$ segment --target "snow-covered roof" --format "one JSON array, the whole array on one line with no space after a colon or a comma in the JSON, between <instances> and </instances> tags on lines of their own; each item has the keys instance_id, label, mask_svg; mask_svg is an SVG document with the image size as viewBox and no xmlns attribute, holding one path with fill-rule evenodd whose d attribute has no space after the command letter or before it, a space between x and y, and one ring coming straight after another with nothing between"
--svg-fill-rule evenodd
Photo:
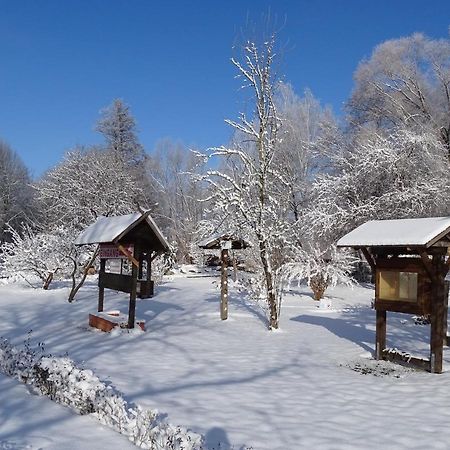
<instances>
[{"instance_id":1,"label":"snow-covered roof","mask_svg":"<svg viewBox=\"0 0 450 450\"><path fill-rule=\"evenodd\" d=\"M149 212L141 213L140 212L131 214L119 216L115 216L107 217L101 216L92 224L88 227L78 236L74 242L75 245L79 245L116 242L127 232L134 228L138 224L144 220L146 221L164 248L168 248L169 245L156 224L149 214Z\"/></svg>"},{"instance_id":2,"label":"snow-covered roof","mask_svg":"<svg viewBox=\"0 0 450 450\"><path fill-rule=\"evenodd\" d=\"M198 246L201 248L208 249L220 248L220 241L233 241L233 248L244 248L251 247L250 242L245 239L240 237L233 233L219 233L221 234L216 234L202 240L202 241L198 242Z\"/></svg>"},{"instance_id":3,"label":"snow-covered roof","mask_svg":"<svg viewBox=\"0 0 450 450\"><path fill-rule=\"evenodd\" d=\"M378 220L370 221L358 227L343 237L337 242L337 246L342 247L364 247L387 246L424 246L429 247L448 234L450 234L450 217L435 217L433 218L403 219L391 220Z\"/></svg>"}]
</instances>

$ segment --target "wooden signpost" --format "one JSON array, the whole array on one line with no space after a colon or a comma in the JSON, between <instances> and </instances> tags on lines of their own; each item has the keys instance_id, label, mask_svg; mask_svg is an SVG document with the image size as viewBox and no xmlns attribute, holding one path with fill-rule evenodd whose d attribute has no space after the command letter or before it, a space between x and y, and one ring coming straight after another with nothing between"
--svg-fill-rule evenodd
<instances>
[{"instance_id":1,"label":"wooden signpost","mask_svg":"<svg viewBox=\"0 0 450 450\"><path fill-rule=\"evenodd\" d=\"M244 249L250 247L250 243L241 238L236 237L235 235L227 234L213 236L199 243L200 248L212 250L220 249L221 253L220 259L221 263L221 286L220 309L220 314L221 320L226 320L228 316L228 268L230 260L229 250L234 249Z\"/></svg>"}]
</instances>

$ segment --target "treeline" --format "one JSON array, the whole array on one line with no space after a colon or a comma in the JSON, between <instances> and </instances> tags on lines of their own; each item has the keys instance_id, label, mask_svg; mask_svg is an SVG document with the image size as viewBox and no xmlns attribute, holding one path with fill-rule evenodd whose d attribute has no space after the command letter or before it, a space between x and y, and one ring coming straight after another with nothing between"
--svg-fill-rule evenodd
<instances>
[{"instance_id":1,"label":"treeline","mask_svg":"<svg viewBox=\"0 0 450 450\"><path fill-rule=\"evenodd\" d=\"M339 120L307 90L301 95L296 94L290 84L277 78L273 69L277 57L275 36L262 42L248 42L243 46L241 58L231 60L252 97L248 111L243 111L236 120L227 121L234 130L232 141L223 146L202 152L190 152L180 143L164 140L149 154L139 142L133 117L126 104L117 99L105 110L96 128L104 137L104 145L73 149L58 165L33 182L17 155L5 144L0 145L0 169L5 181L0 197L0 224L3 256L0 268L3 276L34 269L45 283L50 273L73 277L73 285L95 255L95 250L81 252L71 245L75 235L99 216L132 212L139 208L150 209L172 244L178 262L189 262L197 258L196 242L207 235L220 232L237 232L250 238L254 244L246 258L254 262L255 275L249 288L255 293L262 293L267 302L270 326L277 327L283 287L293 278L304 278L320 294L329 285L345 279L353 259L335 251L334 244L339 237L366 220L449 215L450 205L450 39L435 40L417 33L409 37L387 41L376 47L370 57L359 64L354 77L354 89L346 105L345 116ZM30 254L36 255L36 262L45 260L45 267L25 268Z\"/></svg>"}]
</instances>

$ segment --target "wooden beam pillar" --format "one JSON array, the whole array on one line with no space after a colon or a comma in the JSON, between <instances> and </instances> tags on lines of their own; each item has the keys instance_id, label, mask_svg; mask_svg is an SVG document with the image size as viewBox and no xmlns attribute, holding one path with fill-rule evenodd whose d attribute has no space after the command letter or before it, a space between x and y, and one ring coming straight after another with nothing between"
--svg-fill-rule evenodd
<instances>
[{"instance_id":1,"label":"wooden beam pillar","mask_svg":"<svg viewBox=\"0 0 450 450\"><path fill-rule=\"evenodd\" d=\"M136 299L137 293L137 281L138 275L139 265L133 255L132 262L132 279L130 297L129 303L128 322L128 328L130 329L134 328L135 322ZM134 252L135 255L139 254L139 248L138 250L135 243Z\"/></svg>"},{"instance_id":2,"label":"wooden beam pillar","mask_svg":"<svg viewBox=\"0 0 450 450\"><path fill-rule=\"evenodd\" d=\"M151 280L152 268L152 260L153 260L150 250L147 254L146 260L147 262L147 281L149 281Z\"/></svg>"},{"instance_id":3,"label":"wooden beam pillar","mask_svg":"<svg viewBox=\"0 0 450 450\"><path fill-rule=\"evenodd\" d=\"M448 346L449 342L448 341L447 333L448 329L448 304L449 286L450 282L446 281L444 283L444 318L443 335L444 339L443 344L444 346Z\"/></svg>"},{"instance_id":4,"label":"wooden beam pillar","mask_svg":"<svg viewBox=\"0 0 450 450\"><path fill-rule=\"evenodd\" d=\"M445 321L444 316L446 312L445 303L445 283L444 279L441 275L443 262L443 257L440 255L434 255L432 260L433 278L431 317L430 348L430 369L432 373L442 373L443 359L443 348L445 336L444 331Z\"/></svg>"},{"instance_id":5,"label":"wooden beam pillar","mask_svg":"<svg viewBox=\"0 0 450 450\"><path fill-rule=\"evenodd\" d=\"M99 286L98 307L98 312L102 312L104 309L104 288L101 283L101 275L105 273L106 259L102 258L101 260L100 258L100 265L99 282Z\"/></svg>"},{"instance_id":6,"label":"wooden beam pillar","mask_svg":"<svg viewBox=\"0 0 450 450\"><path fill-rule=\"evenodd\" d=\"M228 319L228 249L222 249L221 252L221 294L220 313L222 321Z\"/></svg>"},{"instance_id":7,"label":"wooden beam pillar","mask_svg":"<svg viewBox=\"0 0 450 450\"><path fill-rule=\"evenodd\" d=\"M140 252L137 256L136 260L137 259L139 263L138 275L138 279L141 280L143 277L143 268L144 256L143 252Z\"/></svg>"},{"instance_id":8,"label":"wooden beam pillar","mask_svg":"<svg viewBox=\"0 0 450 450\"><path fill-rule=\"evenodd\" d=\"M376 340L375 355L375 359L379 360L383 359L383 352L386 347L386 310L376 310Z\"/></svg>"}]
</instances>

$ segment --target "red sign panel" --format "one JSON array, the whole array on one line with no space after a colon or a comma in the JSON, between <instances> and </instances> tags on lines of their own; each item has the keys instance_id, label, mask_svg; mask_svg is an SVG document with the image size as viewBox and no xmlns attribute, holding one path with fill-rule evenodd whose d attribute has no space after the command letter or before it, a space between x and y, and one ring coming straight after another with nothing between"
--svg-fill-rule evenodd
<instances>
[{"instance_id":1,"label":"red sign panel","mask_svg":"<svg viewBox=\"0 0 450 450\"><path fill-rule=\"evenodd\" d=\"M100 251L99 256L103 259L127 259L126 255L119 250L115 245L111 244L100 244ZM132 256L134 252L134 244L123 244L123 246Z\"/></svg>"}]
</instances>

